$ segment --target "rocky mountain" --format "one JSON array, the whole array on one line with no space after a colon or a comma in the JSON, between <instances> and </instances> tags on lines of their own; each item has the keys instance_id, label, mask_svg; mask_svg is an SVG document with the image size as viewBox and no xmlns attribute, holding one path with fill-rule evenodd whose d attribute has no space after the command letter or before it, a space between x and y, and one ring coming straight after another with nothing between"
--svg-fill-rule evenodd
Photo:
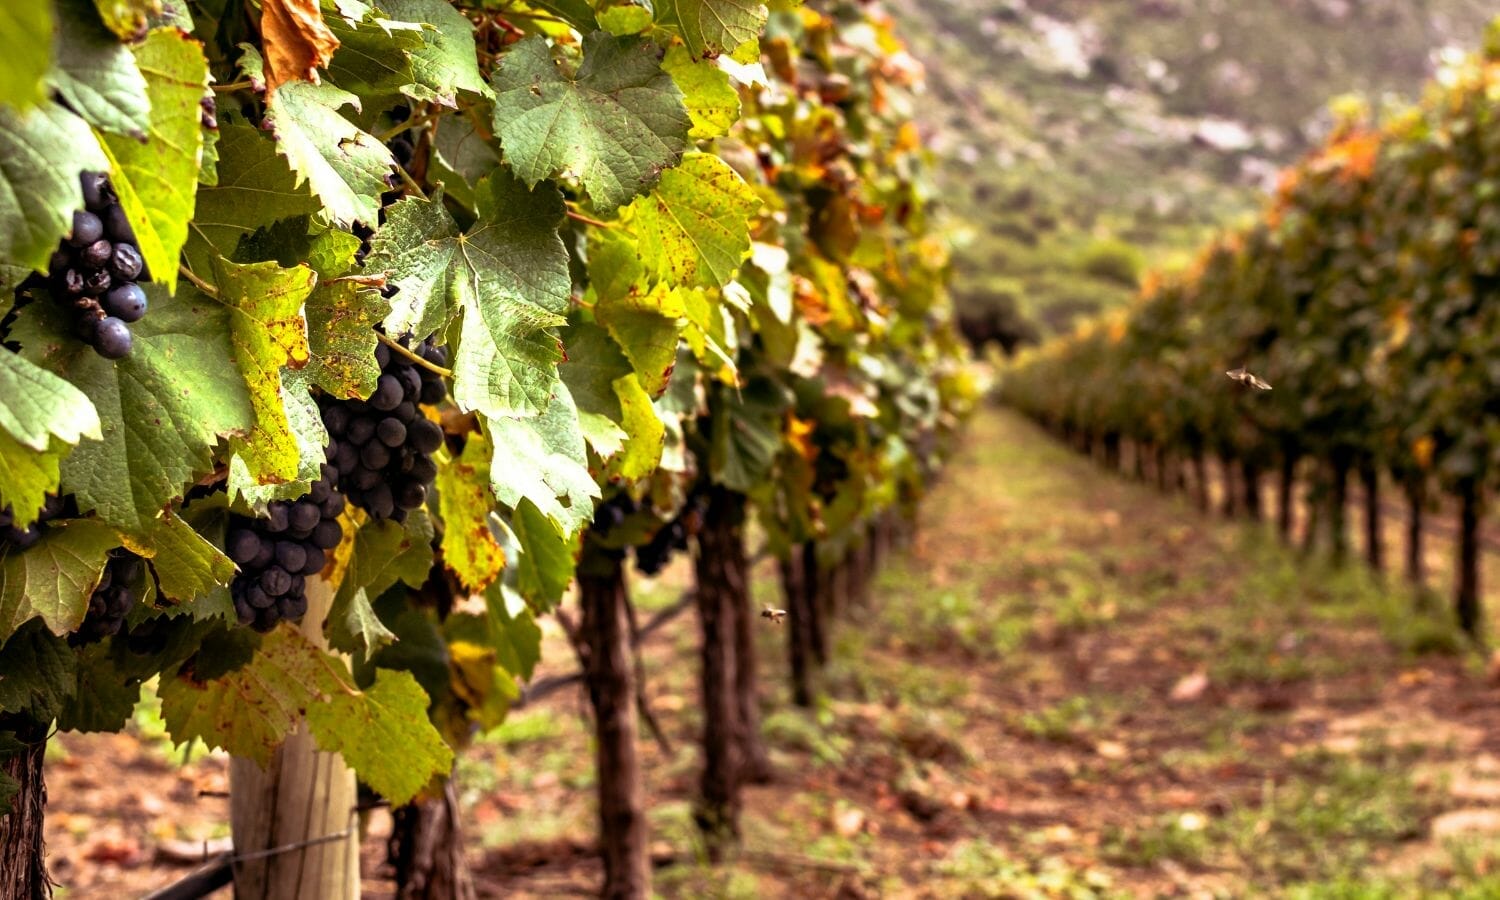
<instances>
[{"instance_id":1,"label":"rocky mountain","mask_svg":"<svg viewBox=\"0 0 1500 900\"><path fill-rule=\"evenodd\" d=\"M887 0L915 54L927 66L928 88L918 107L929 141L941 160L938 187L959 243L956 284L962 308L1022 328L1022 318L1043 334L1063 329L1075 317L1129 301L1142 266L1178 262L1210 232L1258 206L1279 168L1306 150L1331 124L1330 99L1355 93L1376 104L1415 96L1449 51L1477 46L1500 4L1466 0Z\"/></svg>"}]
</instances>

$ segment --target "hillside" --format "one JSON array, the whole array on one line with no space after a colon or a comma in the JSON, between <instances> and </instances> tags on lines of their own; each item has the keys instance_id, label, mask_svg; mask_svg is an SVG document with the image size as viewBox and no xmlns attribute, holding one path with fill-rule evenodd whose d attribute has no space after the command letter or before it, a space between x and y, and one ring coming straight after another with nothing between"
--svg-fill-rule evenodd
<instances>
[{"instance_id":1,"label":"hillside","mask_svg":"<svg viewBox=\"0 0 1500 900\"><path fill-rule=\"evenodd\" d=\"M1434 69L1445 46L1473 47L1495 7L1477 0L1232 0L891 0L914 54L927 66L930 87L917 112L941 161L938 188L959 235L956 287L965 310L1005 310L1013 305L1045 333L1061 329L1074 317L1128 300L1142 264L1177 260L1208 231L1255 207L1279 167L1301 154L1327 128L1329 99L1345 94L1411 96Z\"/></svg>"}]
</instances>

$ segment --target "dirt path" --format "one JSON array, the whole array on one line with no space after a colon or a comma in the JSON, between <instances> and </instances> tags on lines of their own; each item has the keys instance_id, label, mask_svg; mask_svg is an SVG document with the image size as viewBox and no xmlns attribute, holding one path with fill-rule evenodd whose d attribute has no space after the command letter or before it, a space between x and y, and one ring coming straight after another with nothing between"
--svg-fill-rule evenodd
<instances>
[{"instance_id":1,"label":"dirt path","mask_svg":"<svg viewBox=\"0 0 1500 900\"><path fill-rule=\"evenodd\" d=\"M1007 413L985 412L973 423L969 447L928 503L917 544L881 580L875 602L839 623L824 705L810 715L785 706L782 634L768 624L762 636L767 732L779 772L777 783L749 792L743 856L720 870L699 863L689 807L696 766L695 625L685 616L653 637L646 652L651 698L672 746L645 748L661 894L684 897L1024 897L1293 895L1311 897L1500 896L1500 692L1486 686L1474 658L1421 652L1457 646L1451 631L1359 574L1302 565L1250 529L1199 516L1185 503L1098 472ZM459 768L484 896L585 896L598 881L587 847L592 831L588 736L579 697L567 691L524 711L467 755ZM170 882L179 872L150 865L154 835L109 808L110 798L70 788L53 792L53 846L71 897L117 897L119 885ZM220 800L182 801L194 791L174 783L213 785L214 758L184 769L136 767L127 783L167 805L152 814L212 834ZM128 755L117 739L64 737L53 784L84 768L96 785L128 781L111 766ZM81 815L99 836L117 828L142 848L135 866L87 861L89 843L67 829ZM675 599L684 573L676 570L637 591L642 606L659 609ZM550 673L568 668L567 649L554 634L543 658ZM374 822L367 854L375 877L381 823ZM768 576L755 585L763 599L776 599Z\"/></svg>"}]
</instances>

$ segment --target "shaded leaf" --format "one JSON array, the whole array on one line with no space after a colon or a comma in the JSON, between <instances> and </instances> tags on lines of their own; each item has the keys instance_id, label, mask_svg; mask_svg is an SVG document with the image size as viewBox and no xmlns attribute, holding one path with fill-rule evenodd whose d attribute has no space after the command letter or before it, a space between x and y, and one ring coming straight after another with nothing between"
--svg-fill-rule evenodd
<instances>
[{"instance_id":1,"label":"shaded leaf","mask_svg":"<svg viewBox=\"0 0 1500 900\"><path fill-rule=\"evenodd\" d=\"M445 526L441 542L441 550L443 561L466 588L476 592L484 590L499 577L505 563L505 556L488 523L497 503L489 482L492 451L483 433L468 436L461 455L439 469L436 482L440 513Z\"/></svg>"},{"instance_id":2,"label":"shaded leaf","mask_svg":"<svg viewBox=\"0 0 1500 900\"><path fill-rule=\"evenodd\" d=\"M56 61L47 78L48 84L64 102L90 124L101 130L144 140L149 129L151 108L147 83L137 66L135 57L99 19L93 6L85 0L63 0L55 4L63 19L56 31ZM14 33L0 24L0 32L11 38ZM45 9L47 4L37 3L36 7Z\"/></svg>"},{"instance_id":3,"label":"shaded leaf","mask_svg":"<svg viewBox=\"0 0 1500 900\"><path fill-rule=\"evenodd\" d=\"M76 629L85 613L90 595L100 580L108 552L120 545L119 535L114 530L95 520L72 520L48 526L38 543L23 552L10 552L0 562L0 635L10 635L29 619L37 616L55 634L65 634Z\"/></svg>"},{"instance_id":4,"label":"shaded leaf","mask_svg":"<svg viewBox=\"0 0 1500 900\"><path fill-rule=\"evenodd\" d=\"M529 500L566 535L571 536L583 528L592 518L594 499L601 495L587 467L586 451L578 423L577 410L566 387L560 383L553 401L540 416L526 419L485 419L484 424L494 448L490 477L496 496L514 510L523 499Z\"/></svg>"},{"instance_id":5,"label":"shaded leaf","mask_svg":"<svg viewBox=\"0 0 1500 900\"><path fill-rule=\"evenodd\" d=\"M73 211L84 207L79 173L109 169L109 162L85 122L58 104L50 102L22 113L0 104L0 259L12 264L42 271L60 239L70 231Z\"/></svg>"}]
</instances>

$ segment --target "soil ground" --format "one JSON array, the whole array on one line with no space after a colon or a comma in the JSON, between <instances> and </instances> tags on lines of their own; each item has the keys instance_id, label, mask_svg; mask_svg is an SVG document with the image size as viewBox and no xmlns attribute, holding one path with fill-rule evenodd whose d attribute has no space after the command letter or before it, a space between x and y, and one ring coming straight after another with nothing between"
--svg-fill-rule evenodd
<instances>
[{"instance_id":1,"label":"soil ground","mask_svg":"<svg viewBox=\"0 0 1500 900\"><path fill-rule=\"evenodd\" d=\"M1007 412L984 411L971 426L966 448L925 505L916 540L879 578L872 602L836 623L836 656L822 676L823 701L811 712L787 704L783 632L766 621L761 634L766 736L777 768L775 783L747 790L743 852L721 868L704 863L689 812L696 774L696 623L681 615L645 645L648 695L669 747L643 738L659 894L670 897L1500 897L1500 690L1489 685L1481 658L1454 635L1441 612L1353 566L1340 570L1282 549L1265 527L1202 516L1188 502L1102 472ZM226 759L171 748L147 704L126 736L59 736L49 760L49 862L66 898L128 898L181 877L188 867L162 861L162 850L227 834ZM481 897L584 897L597 889L589 728L583 698L566 690L522 710L465 754L458 770ZM671 606L686 582L681 566L635 589L644 612ZM374 816L365 845L368 896L391 896L380 859L384 816ZM550 627L541 677L573 667L562 636ZM755 582L757 603L780 600L769 566Z\"/></svg>"}]
</instances>

